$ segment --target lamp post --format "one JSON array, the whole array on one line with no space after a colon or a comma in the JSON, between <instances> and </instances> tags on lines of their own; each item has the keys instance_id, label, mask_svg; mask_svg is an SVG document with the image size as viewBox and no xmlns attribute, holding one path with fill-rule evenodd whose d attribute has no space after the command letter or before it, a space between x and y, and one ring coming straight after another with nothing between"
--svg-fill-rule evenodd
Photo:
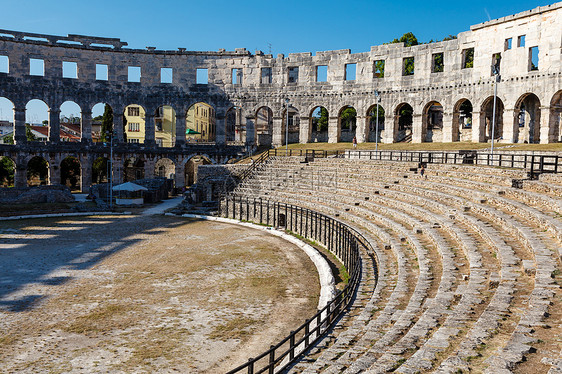
<instances>
[{"instance_id":1,"label":"lamp post","mask_svg":"<svg viewBox=\"0 0 562 374\"><path fill-rule=\"evenodd\" d=\"M286 114L286 140L286 155L288 155L288 136L289 132L288 131L289 113L289 99L287 98L285 98Z\"/></svg>"},{"instance_id":2,"label":"lamp post","mask_svg":"<svg viewBox=\"0 0 562 374\"><path fill-rule=\"evenodd\" d=\"M501 79L500 71L500 67L501 55L498 55L495 63L492 67L492 71L495 77L494 91L493 108L492 128L491 141L491 153L493 157L494 145L495 130L496 120L496 112L497 90L497 86Z\"/></svg>"},{"instance_id":3,"label":"lamp post","mask_svg":"<svg viewBox=\"0 0 562 374\"><path fill-rule=\"evenodd\" d=\"M112 209L113 201L113 194L112 190L113 184L113 132L106 132L108 133L106 134L110 136L110 158L108 166L109 191L109 204L110 210Z\"/></svg>"},{"instance_id":4,"label":"lamp post","mask_svg":"<svg viewBox=\"0 0 562 374\"><path fill-rule=\"evenodd\" d=\"M376 135L375 139L376 143L376 153L378 157L378 147L379 129L378 116L379 110L380 94L378 90L375 90L374 93L376 100L376 130L375 128Z\"/></svg>"}]
</instances>

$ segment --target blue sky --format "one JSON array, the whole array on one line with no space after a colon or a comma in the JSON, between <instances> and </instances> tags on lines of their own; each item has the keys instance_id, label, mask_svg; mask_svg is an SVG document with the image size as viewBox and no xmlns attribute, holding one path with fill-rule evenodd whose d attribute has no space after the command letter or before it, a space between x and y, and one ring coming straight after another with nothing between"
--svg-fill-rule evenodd
<instances>
[{"instance_id":1,"label":"blue sky","mask_svg":"<svg viewBox=\"0 0 562 374\"><path fill-rule=\"evenodd\" d=\"M450 2L426 1L407 1L397 2L373 0L323 1L290 0L274 2L265 0L255 0L151 1L139 0L134 2L98 0L94 2L61 0L52 1L38 0L0 0L1 10L0 19L2 29L57 35L78 34L118 38L127 42L131 48L144 48L148 46L172 50L182 47L190 50L213 51L224 49L246 48L252 52L258 49L268 53L314 52L323 50L350 49L355 53L368 51L372 45L379 45L411 31L422 41L441 39L447 35L469 30L471 25L549 4L553 2L532 0L488 1L479 0ZM11 110L0 103L0 119L11 118ZM39 119L45 115L34 109L33 117Z\"/></svg>"}]
</instances>

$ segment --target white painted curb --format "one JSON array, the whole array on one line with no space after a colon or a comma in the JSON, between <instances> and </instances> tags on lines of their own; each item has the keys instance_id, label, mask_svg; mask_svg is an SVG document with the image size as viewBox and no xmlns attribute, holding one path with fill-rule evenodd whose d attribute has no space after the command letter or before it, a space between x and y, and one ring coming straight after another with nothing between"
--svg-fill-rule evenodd
<instances>
[{"instance_id":1,"label":"white painted curb","mask_svg":"<svg viewBox=\"0 0 562 374\"><path fill-rule=\"evenodd\" d=\"M63 217L85 216L104 215L126 215L133 214L130 212L124 212L120 213L112 212L79 212L75 213L58 213L48 214L32 215L14 216L4 217L0 217L0 221L15 220L23 219L40 218Z\"/></svg>"},{"instance_id":2,"label":"white painted curb","mask_svg":"<svg viewBox=\"0 0 562 374\"><path fill-rule=\"evenodd\" d=\"M219 217L191 214L185 214L181 217L200 219L235 224L267 232L271 234L282 238L296 245L304 251L314 263L318 271L321 288L318 306L319 310L325 307L336 295L335 279L328 263L316 249L299 239L282 231L271 228L250 223L242 222L237 220ZM175 216L174 214L166 213L167 216Z\"/></svg>"}]
</instances>

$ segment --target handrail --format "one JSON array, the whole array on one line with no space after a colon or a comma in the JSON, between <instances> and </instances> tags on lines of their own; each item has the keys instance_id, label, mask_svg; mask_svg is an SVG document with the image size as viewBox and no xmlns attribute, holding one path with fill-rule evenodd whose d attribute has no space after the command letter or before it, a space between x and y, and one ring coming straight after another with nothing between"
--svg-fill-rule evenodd
<instances>
[{"instance_id":1,"label":"handrail","mask_svg":"<svg viewBox=\"0 0 562 374\"><path fill-rule=\"evenodd\" d=\"M373 249L366 238L358 231L336 219L309 209L294 205L261 199L251 199L232 194L219 203L219 214L226 217L260 223L276 227L283 227L302 236L316 241L322 244L336 255L344 264L350 276L348 284L324 307L278 343L272 346L266 351L231 370L227 374L246 372L250 374L257 373L273 373L278 372L286 368L305 352L311 346L321 339L326 330L333 326L350 305L359 286L362 267L359 248L364 248L369 254L375 254Z\"/></svg>"}]
</instances>

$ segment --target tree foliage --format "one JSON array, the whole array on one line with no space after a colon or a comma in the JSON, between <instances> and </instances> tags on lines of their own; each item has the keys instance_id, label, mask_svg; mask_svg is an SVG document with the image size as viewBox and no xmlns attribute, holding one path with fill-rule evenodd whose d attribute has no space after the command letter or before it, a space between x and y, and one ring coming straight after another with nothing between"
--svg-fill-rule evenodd
<instances>
[{"instance_id":1,"label":"tree foliage","mask_svg":"<svg viewBox=\"0 0 562 374\"><path fill-rule=\"evenodd\" d=\"M110 135L113 131L113 112L112 107L105 103L104 112L102 117L102 121L100 139L102 142L106 142L110 140Z\"/></svg>"},{"instance_id":2,"label":"tree foliage","mask_svg":"<svg viewBox=\"0 0 562 374\"><path fill-rule=\"evenodd\" d=\"M404 34L403 35L400 39L396 39L396 38L389 42L389 44L398 43L403 43L405 47L409 47L414 46L419 44L419 43L416 36L411 32L408 32Z\"/></svg>"},{"instance_id":3,"label":"tree foliage","mask_svg":"<svg viewBox=\"0 0 562 374\"><path fill-rule=\"evenodd\" d=\"M2 157L0 160L0 186L10 187L14 185L14 179L15 165L13 161L8 157Z\"/></svg>"},{"instance_id":4,"label":"tree foliage","mask_svg":"<svg viewBox=\"0 0 562 374\"><path fill-rule=\"evenodd\" d=\"M352 107L346 107L342 112L340 116L341 124L341 129L349 129L353 130L355 128L356 122L356 110Z\"/></svg>"},{"instance_id":5,"label":"tree foliage","mask_svg":"<svg viewBox=\"0 0 562 374\"><path fill-rule=\"evenodd\" d=\"M74 157L66 157L61 163L61 180L63 184L67 184L67 180L73 188L77 187L80 175L80 163L78 159Z\"/></svg>"},{"instance_id":6,"label":"tree foliage","mask_svg":"<svg viewBox=\"0 0 562 374\"><path fill-rule=\"evenodd\" d=\"M103 157L98 157L94 162L92 168L92 181L96 183L101 183L105 180L107 179L107 175L108 161L107 159Z\"/></svg>"},{"instance_id":7,"label":"tree foliage","mask_svg":"<svg viewBox=\"0 0 562 374\"><path fill-rule=\"evenodd\" d=\"M318 132L327 131L328 129L328 110L323 107L318 108L320 109L318 115L313 115L312 119L313 123L316 127L316 131Z\"/></svg>"},{"instance_id":8,"label":"tree foliage","mask_svg":"<svg viewBox=\"0 0 562 374\"><path fill-rule=\"evenodd\" d=\"M31 159L28 163L27 168L27 179L39 178L42 181L46 181L48 174L48 163L44 158L36 156Z\"/></svg>"}]
</instances>

